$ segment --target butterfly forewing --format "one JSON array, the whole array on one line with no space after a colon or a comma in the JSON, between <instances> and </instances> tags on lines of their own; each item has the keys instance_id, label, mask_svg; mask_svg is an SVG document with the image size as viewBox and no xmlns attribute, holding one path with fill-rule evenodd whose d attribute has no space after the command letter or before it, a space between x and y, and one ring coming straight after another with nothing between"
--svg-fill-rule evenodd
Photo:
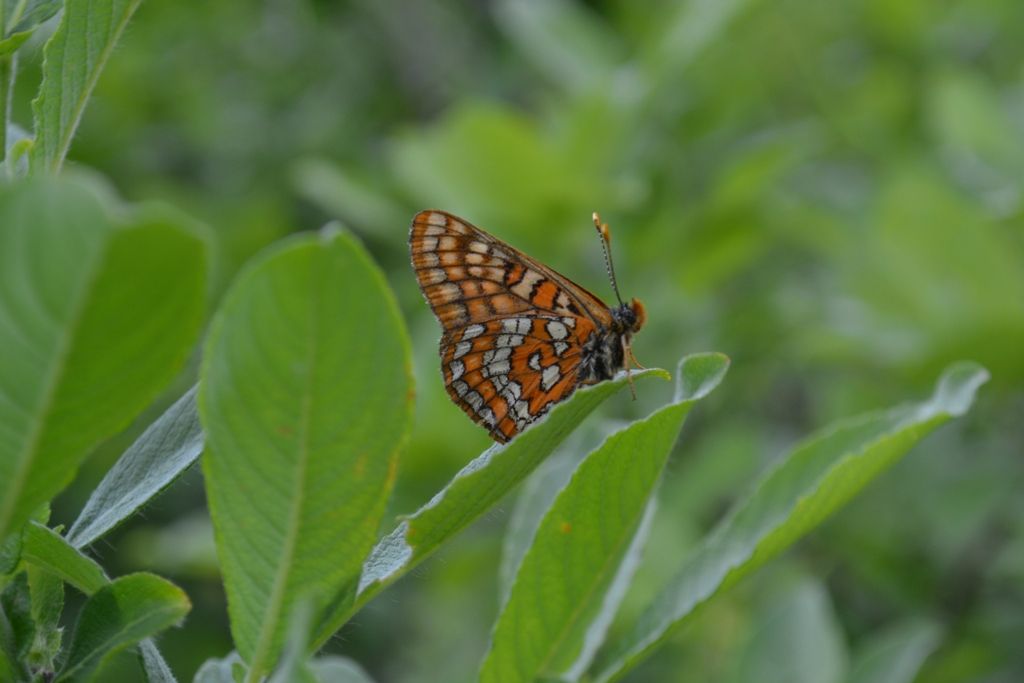
<instances>
[{"instance_id":1,"label":"butterfly forewing","mask_svg":"<svg viewBox=\"0 0 1024 683\"><path fill-rule=\"evenodd\" d=\"M610 311L598 298L579 285L469 223L445 212L422 211L414 218L410 239L412 262L422 291L443 328L440 351L446 388L453 401L500 442L507 441L575 390L582 347L593 331L611 324Z\"/></svg>"}]
</instances>

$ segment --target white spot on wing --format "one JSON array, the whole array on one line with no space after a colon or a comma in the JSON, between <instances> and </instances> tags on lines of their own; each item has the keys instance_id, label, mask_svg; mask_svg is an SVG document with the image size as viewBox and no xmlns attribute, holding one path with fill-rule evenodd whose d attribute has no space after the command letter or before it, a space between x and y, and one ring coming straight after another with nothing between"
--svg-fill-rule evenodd
<instances>
[{"instance_id":1,"label":"white spot on wing","mask_svg":"<svg viewBox=\"0 0 1024 683\"><path fill-rule=\"evenodd\" d=\"M469 243L469 250L477 253L484 254L488 254L488 246L484 243L477 240L474 240Z\"/></svg>"},{"instance_id":2,"label":"white spot on wing","mask_svg":"<svg viewBox=\"0 0 1024 683\"><path fill-rule=\"evenodd\" d=\"M544 279L541 274L533 270L529 270L525 274L522 280L511 288L511 292L524 299L529 299L531 291L536 283Z\"/></svg>"},{"instance_id":3,"label":"white spot on wing","mask_svg":"<svg viewBox=\"0 0 1024 683\"><path fill-rule=\"evenodd\" d=\"M420 245L421 250L427 252L431 252L437 249L438 241L436 237L427 235L421 238Z\"/></svg>"},{"instance_id":4,"label":"white spot on wing","mask_svg":"<svg viewBox=\"0 0 1024 683\"><path fill-rule=\"evenodd\" d=\"M569 347L569 344L563 341L556 341L553 346L556 355L560 357Z\"/></svg>"},{"instance_id":5,"label":"white spot on wing","mask_svg":"<svg viewBox=\"0 0 1024 683\"><path fill-rule=\"evenodd\" d=\"M520 335L508 334L503 334L498 336L495 341L495 345L500 348L505 348L518 347L523 343L524 337Z\"/></svg>"},{"instance_id":6,"label":"white spot on wing","mask_svg":"<svg viewBox=\"0 0 1024 683\"><path fill-rule=\"evenodd\" d=\"M561 376L561 372L557 363L543 368L541 386L544 391L549 391L558 381Z\"/></svg>"},{"instance_id":7,"label":"white spot on wing","mask_svg":"<svg viewBox=\"0 0 1024 683\"><path fill-rule=\"evenodd\" d=\"M568 331L565 325L561 322L557 320L551 320L547 322L546 327L548 333L554 340L562 340L568 336Z\"/></svg>"},{"instance_id":8,"label":"white spot on wing","mask_svg":"<svg viewBox=\"0 0 1024 683\"><path fill-rule=\"evenodd\" d=\"M462 357L472 349L472 341L463 341L456 344L454 353L453 354L453 360L458 359Z\"/></svg>"},{"instance_id":9,"label":"white spot on wing","mask_svg":"<svg viewBox=\"0 0 1024 683\"><path fill-rule=\"evenodd\" d=\"M480 409L483 404L483 397L477 391L470 391L462 398L466 403L470 405L475 412L479 413Z\"/></svg>"},{"instance_id":10,"label":"white spot on wing","mask_svg":"<svg viewBox=\"0 0 1024 683\"><path fill-rule=\"evenodd\" d=\"M528 364L530 368L536 371L541 371L541 353L538 351L530 355L528 359Z\"/></svg>"},{"instance_id":11,"label":"white spot on wing","mask_svg":"<svg viewBox=\"0 0 1024 683\"><path fill-rule=\"evenodd\" d=\"M527 335L531 330L531 321L526 318L507 318L502 321L502 331L510 334Z\"/></svg>"},{"instance_id":12,"label":"white spot on wing","mask_svg":"<svg viewBox=\"0 0 1024 683\"><path fill-rule=\"evenodd\" d=\"M464 396L468 390L468 386L465 381L458 380L452 382L451 386L455 390L456 394L460 397Z\"/></svg>"},{"instance_id":13,"label":"white spot on wing","mask_svg":"<svg viewBox=\"0 0 1024 683\"><path fill-rule=\"evenodd\" d=\"M485 327L480 324L474 324L465 328L462 336L462 340L467 340L472 339L484 333Z\"/></svg>"},{"instance_id":14,"label":"white spot on wing","mask_svg":"<svg viewBox=\"0 0 1024 683\"><path fill-rule=\"evenodd\" d=\"M463 362L459 360L453 360L450 364L450 368L453 380L457 380L463 375L465 367Z\"/></svg>"},{"instance_id":15,"label":"white spot on wing","mask_svg":"<svg viewBox=\"0 0 1024 683\"><path fill-rule=\"evenodd\" d=\"M483 364L489 364L495 361L502 361L507 359L511 356L512 349L508 347L503 347L505 348L492 349L485 352L483 356Z\"/></svg>"},{"instance_id":16,"label":"white spot on wing","mask_svg":"<svg viewBox=\"0 0 1024 683\"><path fill-rule=\"evenodd\" d=\"M503 375L507 375L510 370L510 364L508 360L501 361L498 361L486 366L487 372L486 376Z\"/></svg>"}]
</instances>

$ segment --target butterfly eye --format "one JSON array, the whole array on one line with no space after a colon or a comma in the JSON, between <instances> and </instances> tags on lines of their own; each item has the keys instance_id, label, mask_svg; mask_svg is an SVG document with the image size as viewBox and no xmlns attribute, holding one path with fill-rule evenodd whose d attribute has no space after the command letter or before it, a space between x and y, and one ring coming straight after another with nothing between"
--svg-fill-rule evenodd
<instances>
[{"instance_id":1,"label":"butterfly eye","mask_svg":"<svg viewBox=\"0 0 1024 683\"><path fill-rule=\"evenodd\" d=\"M642 302L635 298L633 298L629 305L634 314L636 321L632 328L634 332L638 331L642 328L646 321L646 311Z\"/></svg>"}]
</instances>

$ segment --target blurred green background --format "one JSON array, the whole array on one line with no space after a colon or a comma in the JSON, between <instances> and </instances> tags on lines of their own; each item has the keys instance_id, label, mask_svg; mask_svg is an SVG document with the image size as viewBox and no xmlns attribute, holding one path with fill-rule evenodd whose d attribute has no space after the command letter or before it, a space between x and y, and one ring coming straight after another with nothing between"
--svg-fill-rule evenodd
<instances>
[{"instance_id":1,"label":"blurred green background","mask_svg":"<svg viewBox=\"0 0 1024 683\"><path fill-rule=\"evenodd\" d=\"M640 582L652 592L755 476L797 439L839 417L927 395L941 367L962 357L980 361L994 374L973 413L936 434L794 551L702 613L629 681L839 681L847 663L910 624L927 624L917 652L930 655L916 681L1024 681L1024 4L1018 0L933 1L923 0L610 2L220 0L214 3L143 2L105 72L70 153L72 163L98 170L129 200L163 199L207 222L216 245L212 306L240 265L258 249L287 234L339 219L368 245L397 293L413 337L418 392L415 434L403 457L391 516L414 510L489 442L444 395L436 354L439 329L416 288L405 241L414 212L432 206L457 213L611 299L589 213L597 209L611 225L620 287L646 303L650 320L633 347L644 365L670 367L687 351L719 350L734 361L725 383L690 419L671 465ZM357 659L382 682L472 681L497 609L496 573L510 502L368 606L328 646ZM183 585L196 605L186 624L159 641L179 679L189 680L201 662L232 648L200 477L196 470L95 551L112 575L149 568ZM194 368L135 428L98 452L55 506L54 523L70 523L93 487L135 434L194 379ZM604 408L606 422L642 414L667 396L669 388L646 382L636 403L623 395ZM39 49L23 58L14 119L27 124L39 71ZM633 614L648 596L640 589L623 608Z\"/></svg>"}]
</instances>

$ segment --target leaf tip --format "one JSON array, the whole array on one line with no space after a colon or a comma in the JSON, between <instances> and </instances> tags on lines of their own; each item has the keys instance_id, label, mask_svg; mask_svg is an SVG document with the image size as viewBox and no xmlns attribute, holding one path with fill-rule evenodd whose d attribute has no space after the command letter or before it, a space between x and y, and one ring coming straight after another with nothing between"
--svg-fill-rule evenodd
<instances>
[{"instance_id":1,"label":"leaf tip","mask_svg":"<svg viewBox=\"0 0 1024 683\"><path fill-rule=\"evenodd\" d=\"M726 373L731 362L727 355L717 352L705 352L687 355L681 359L678 369L676 396L676 401L695 400L702 398L712 391L719 384Z\"/></svg>"},{"instance_id":2,"label":"leaf tip","mask_svg":"<svg viewBox=\"0 0 1024 683\"><path fill-rule=\"evenodd\" d=\"M949 366L942 374L936 384L935 392L927 404L930 409L943 411L953 416L960 416L966 413L972 404L978 388L989 380L990 374L986 368L973 361L960 361Z\"/></svg>"}]
</instances>

